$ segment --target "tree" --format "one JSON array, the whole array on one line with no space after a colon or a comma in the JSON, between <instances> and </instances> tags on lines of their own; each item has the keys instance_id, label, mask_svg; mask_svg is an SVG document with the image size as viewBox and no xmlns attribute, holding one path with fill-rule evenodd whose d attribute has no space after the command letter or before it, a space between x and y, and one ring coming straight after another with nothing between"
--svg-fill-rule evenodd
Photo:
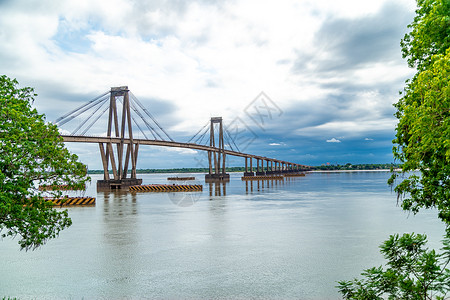
<instances>
[{"instance_id":1,"label":"tree","mask_svg":"<svg viewBox=\"0 0 450 300\"><path fill-rule=\"evenodd\" d=\"M399 120L396 130L396 137L392 142L397 145L393 148L394 157L402 162L402 182L394 188L402 202L403 209L416 213L422 208L437 208L439 212L439 218L449 225L450 221L450 193L449 189L450 179L450 91L449 87L450 63L450 0L417 0L416 18L409 26L411 32L407 33L401 42L403 57L408 59L409 67L417 67L418 71L411 81L407 81L402 98L394 105L397 109L396 116ZM388 183L392 184L399 176L394 173ZM420 176L415 174L407 173L416 170L420 170Z\"/></svg>"},{"instance_id":2,"label":"tree","mask_svg":"<svg viewBox=\"0 0 450 300\"><path fill-rule=\"evenodd\" d=\"M338 289L345 299L444 299L450 290L450 270L446 268L450 261L450 239L447 237L443 242L444 245L442 253L438 254L435 250L429 250L425 248L426 242L426 235L414 234L404 234L403 236L393 235L380 246L381 252L388 261L386 270L381 267L376 267L365 270L362 274L365 278L364 280L342 281L338 282Z\"/></svg>"},{"instance_id":3,"label":"tree","mask_svg":"<svg viewBox=\"0 0 450 300\"><path fill-rule=\"evenodd\" d=\"M71 186L83 185L89 179L86 175L86 167L81 163L77 161L77 156L72 154L65 148L56 126L45 122L44 115L40 115L31 105L36 95L31 87L18 88L18 82L3 75L0 78L0 230L2 238L20 236L19 244L23 250L34 249L45 243L48 239L57 237L60 231L71 225L67 210L56 210L50 202L46 201L44 197L45 193L38 190L38 185L52 185L65 184ZM61 197L60 191L49 191L51 196Z\"/></svg>"},{"instance_id":4,"label":"tree","mask_svg":"<svg viewBox=\"0 0 450 300\"><path fill-rule=\"evenodd\" d=\"M403 58L407 58L408 63L411 68L416 67L420 71L427 69L431 62L432 55L445 54L450 45L450 0L417 0L417 6L416 15L412 23L407 27L412 30L405 35L401 42Z\"/></svg>"},{"instance_id":5,"label":"tree","mask_svg":"<svg viewBox=\"0 0 450 300\"><path fill-rule=\"evenodd\" d=\"M449 87L450 63L450 0L417 0L416 18L408 27L412 30L401 41L403 57L408 59L409 67L417 67L418 71L411 81L407 81L402 98L394 105L397 109L396 116L399 120L396 130L396 137L392 142L397 145L393 148L394 157L402 162L402 177L405 178L395 189L402 202L403 209L416 213L422 208L438 208L439 216L446 224L450 224L450 129L450 91ZM393 184L398 175L394 173L388 183ZM405 175L414 170L420 170L420 176L415 174Z\"/></svg>"},{"instance_id":6,"label":"tree","mask_svg":"<svg viewBox=\"0 0 450 300\"><path fill-rule=\"evenodd\" d=\"M396 137L394 141L397 145L393 147L394 156L402 162L402 171L404 178L406 173L419 170L420 174L411 173L394 188L402 201L402 208L416 213L422 208L438 208L439 216L446 224L450 224L450 49L445 55L434 55L430 67L421 72L409 83L405 89L404 95L395 106L397 110L396 115L399 120L396 130ZM390 184L396 179L397 174L393 173Z\"/></svg>"},{"instance_id":7,"label":"tree","mask_svg":"<svg viewBox=\"0 0 450 300\"><path fill-rule=\"evenodd\" d=\"M403 209L417 214L421 208L436 208L440 219L444 222L447 229L442 255L424 248L426 240L425 236L405 234L401 237L394 235L381 246L381 251L388 261L386 271L382 267L369 269L362 274L366 279L339 282L339 292L347 299L413 299L443 299L450 290L450 271L447 267L450 259L450 107L450 0L417 0L416 18L408 27L412 30L401 41L403 57L408 59L409 67L416 67L418 72L407 83L401 98L394 106L398 109L395 115L399 121L396 128L393 151L394 157L401 162L401 176L394 172L387 183L392 184L401 179L395 188Z\"/></svg>"}]
</instances>

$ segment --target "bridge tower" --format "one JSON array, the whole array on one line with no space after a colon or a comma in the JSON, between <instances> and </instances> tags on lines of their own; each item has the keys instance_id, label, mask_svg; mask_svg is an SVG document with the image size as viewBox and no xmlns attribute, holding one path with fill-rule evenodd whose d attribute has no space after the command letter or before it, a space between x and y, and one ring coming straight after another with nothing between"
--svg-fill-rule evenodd
<instances>
[{"instance_id":1,"label":"bridge tower","mask_svg":"<svg viewBox=\"0 0 450 300\"><path fill-rule=\"evenodd\" d=\"M218 140L218 144L219 152L208 151L209 173L205 175L205 182L222 181L227 181L230 179L230 175L226 173L225 167L226 163L226 158L224 144L223 126L222 117L212 117L210 121L210 147L216 147L216 143L215 138L216 138L215 131L215 124L219 124ZM214 165L214 170L212 169Z\"/></svg>"},{"instance_id":2,"label":"bridge tower","mask_svg":"<svg viewBox=\"0 0 450 300\"><path fill-rule=\"evenodd\" d=\"M110 93L109 115L108 120L107 137L111 137L114 128L114 137L120 138L120 143L116 144L117 163L114 152L113 143L109 142L105 143L100 142L99 147L103 165L104 173L104 180L97 181L97 189L117 189L126 188L132 185L138 185L142 184L142 179L136 179L136 166L139 144L133 141L130 107L129 90L127 86L112 87ZM117 108L121 106L116 99L122 96L122 110ZM129 178L127 178L128 168L131 163L131 173ZM113 178L110 177L109 168L109 163L111 164ZM119 125L119 112L121 118L121 122Z\"/></svg>"}]
</instances>

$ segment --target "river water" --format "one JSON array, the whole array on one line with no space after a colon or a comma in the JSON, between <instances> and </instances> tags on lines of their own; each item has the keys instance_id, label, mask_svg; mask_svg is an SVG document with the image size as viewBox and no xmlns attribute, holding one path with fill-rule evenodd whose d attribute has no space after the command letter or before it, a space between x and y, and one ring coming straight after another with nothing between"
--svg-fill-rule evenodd
<instances>
[{"instance_id":1,"label":"river water","mask_svg":"<svg viewBox=\"0 0 450 300\"><path fill-rule=\"evenodd\" d=\"M22 299L116 299L156 298L161 299L245 299L251 298L274 299L339 299L335 281L354 278L365 268L379 265L384 262L377 248L390 234L408 232L425 233L429 235L430 246L438 248L444 230L434 211L424 211L415 216L409 215L396 206L396 196L387 185L388 172L338 172L334 173L310 173L305 177L287 179L283 181L241 182L241 173L231 174L231 181L226 184L209 185L204 183L204 175L195 174L198 183L204 184L203 193L96 193L95 182L102 177L95 174L85 195L97 197L95 207L71 207L68 212L74 224L36 251L20 251L16 240L6 239L0 242L1 269L0 276L0 297L18 297ZM167 177L177 174L143 174L144 184L167 183Z\"/></svg>"}]
</instances>

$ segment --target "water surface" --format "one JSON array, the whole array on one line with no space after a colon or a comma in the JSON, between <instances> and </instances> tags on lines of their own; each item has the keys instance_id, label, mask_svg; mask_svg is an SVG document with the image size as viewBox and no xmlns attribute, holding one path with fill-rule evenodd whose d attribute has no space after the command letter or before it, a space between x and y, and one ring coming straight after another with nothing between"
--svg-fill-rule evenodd
<instances>
[{"instance_id":1,"label":"water surface","mask_svg":"<svg viewBox=\"0 0 450 300\"><path fill-rule=\"evenodd\" d=\"M198 299L246 299L250 298L301 299L340 299L335 287L336 281L355 277L365 268L380 265L383 261L377 247L392 233L414 232L428 234L433 247L438 247L444 230L434 211L425 211L416 216L409 216L396 206L396 196L387 185L388 172L347 172L343 173L311 173L304 177L287 179L283 181L245 182L240 181L241 173L232 174L230 183L212 185L204 184L203 175L195 174L198 182L205 186L202 193L96 193L95 181L102 176L93 175L93 182L84 195L97 197L96 207L73 207L68 210L74 224L37 251L21 252L15 240L5 239L0 243L1 266L0 279L0 296L40 299L121 299L125 298ZM167 183L166 178L178 174L149 174L140 176L145 183Z\"/></svg>"}]
</instances>

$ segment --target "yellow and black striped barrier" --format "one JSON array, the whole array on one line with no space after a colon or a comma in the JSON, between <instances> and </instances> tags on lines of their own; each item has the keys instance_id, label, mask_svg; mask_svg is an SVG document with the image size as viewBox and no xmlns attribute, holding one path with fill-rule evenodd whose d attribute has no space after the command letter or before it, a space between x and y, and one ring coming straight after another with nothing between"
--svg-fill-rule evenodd
<instances>
[{"instance_id":1,"label":"yellow and black striped barrier","mask_svg":"<svg viewBox=\"0 0 450 300\"><path fill-rule=\"evenodd\" d=\"M306 176L305 173L287 173L289 174L284 174L285 177L301 177Z\"/></svg>"},{"instance_id":2,"label":"yellow and black striped barrier","mask_svg":"<svg viewBox=\"0 0 450 300\"><path fill-rule=\"evenodd\" d=\"M130 191L149 192L171 192L202 191L204 186L200 185L177 185L153 184L151 185L140 185L130 186L129 189Z\"/></svg>"},{"instance_id":3,"label":"yellow and black striped barrier","mask_svg":"<svg viewBox=\"0 0 450 300\"><path fill-rule=\"evenodd\" d=\"M62 190L85 190L87 186L83 185L70 186L68 185L41 185L40 187L39 185L39 190L43 191Z\"/></svg>"},{"instance_id":4,"label":"yellow and black striped barrier","mask_svg":"<svg viewBox=\"0 0 450 300\"><path fill-rule=\"evenodd\" d=\"M245 176L241 177L241 180L284 180L284 178L281 174L280 176Z\"/></svg>"},{"instance_id":5,"label":"yellow and black striped barrier","mask_svg":"<svg viewBox=\"0 0 450 300\"><path fill-rule=\"evenodd\" d=\"M95 205L96 201L96 197L64 197L62 198L46 198L46 201L52 202L54 205L63 206L74 206L91 205Z\"/></svg>"}]
</instances>

